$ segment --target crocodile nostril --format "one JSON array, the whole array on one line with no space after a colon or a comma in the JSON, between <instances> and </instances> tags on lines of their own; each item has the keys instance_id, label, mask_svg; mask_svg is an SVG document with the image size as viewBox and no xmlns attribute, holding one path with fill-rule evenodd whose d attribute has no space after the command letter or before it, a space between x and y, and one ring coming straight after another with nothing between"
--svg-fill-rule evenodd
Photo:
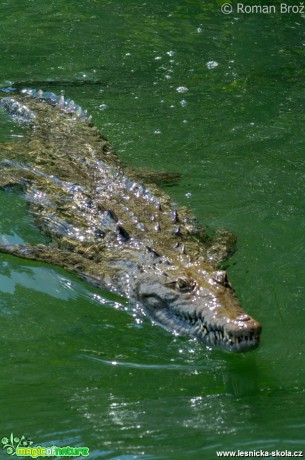
<instances>
[{"instance_id":1,"label":"crocodile nostril","mask_svg":"<svg viewBox=\"0 0 305 460\"><path fill-rule=\"evenodd\" d=\"M252 318L248 315L246 314L242 314L240 315L235 319L238 321L248 321Z\"/></svg>"}]
</instances>

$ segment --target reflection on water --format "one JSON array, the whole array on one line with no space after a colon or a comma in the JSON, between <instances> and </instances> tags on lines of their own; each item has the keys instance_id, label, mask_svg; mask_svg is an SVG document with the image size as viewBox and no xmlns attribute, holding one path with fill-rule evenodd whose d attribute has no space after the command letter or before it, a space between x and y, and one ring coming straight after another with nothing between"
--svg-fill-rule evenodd
<instances>
[{"instance_id":1,"label":"reflection on water","mask_svg":"<svg viewBox=\"0 0 305 460\"><path fill-rule=\"evenodd\" d=\"M38 267L23 267L19 266L14 270L9 269L9 264L5 261L3 261L0 267L0 281L1 291L10 294L15 294L19 286L39 292L45 293L55 298L66 301L74 298L81 293L77 292L71 281L60 276L50 268Z\"/></svg>"},{"instance_id":2,"label":"reflection on water","mask_svg":"<svg viewBox=\"0 0 305 460\"><path fill-rule=\"evenodd\" d=\"M120 361L115 359L111 360L102 359L103 353L93 350L82 350L83 354L81 355L84 359L97 361L103 366L109 366L126 368L131 370L136 369L164 372L168 373L181 372L192 375L199 375L203 373L210 374L220 374L223 382L222 391L225 394L237 396L246 396L258 394L259 389L260 371L257 366L255 358L246 360L241 363L240 361L229 361L225 366L222 362L217 360L212 363L210 359L198 363L198 360L192 360L190 352L193 349L187 348L187 352L190 358L183 362L167 362L153 363ZM200 352L200 345L196 344L197 351Z\"/></svg>"},{"instance_id":3,"label":"reflection on water","mask_svg":"<svg viewBox=\"0 0 305 460\"><path fill-rule=\"evenodd\" d=\"M197 375L197 383L201 382L201 391L198 385L193 386L194 379L186 377L180 369L168 369L167 378L161 377L165 375L153 368L148 371L149 379L145 379L145 389L141 388L143 372L138 369L129 373L128 380L121 381L123 374L116 366L112 366L110 373L113 385L107 391L103 383L105 372L101 382L95 388L91 387L75 393L71 400L72 405L85 420L95 433L102 438L105 445L118 451L127 443L132 452L137 453L145 446L147 452L153 451L157 457L163 453L167 458L175 445L192 445L189 453L209 452L212 458L213 449L230 444L232 449L245 448L250 449L271 448L275 441L269 438L264 426L273 420L274 437L279 437L284 418L274 420L275 412L281 417L285 417L285 410L296 410L294 399L301 401L303 395L281 392L273 396L269 391L256 392L252 387L248 393L243 386L242 394L234 395L223 391L220 382L220 375L216 372L209 376L214 383L214 394L211 394L211 385L208 389L203 382L207 379L202 372ZM293 437L293 431L289 417L285 422L286 434L278 440L278 447L290 444ZM271 413L268 408L268 400L271 396L275 405ZM298 408L296 415L301 423L302 408ZM175 391L167 386L175 380ZM137 395L139 391L143 395L140 401ZM186 458L182 455L177 452L177 458ZM297 444L302 445L300 436ZM252 379L250 374L247 383Z\"/></svg>"}]
</instances>

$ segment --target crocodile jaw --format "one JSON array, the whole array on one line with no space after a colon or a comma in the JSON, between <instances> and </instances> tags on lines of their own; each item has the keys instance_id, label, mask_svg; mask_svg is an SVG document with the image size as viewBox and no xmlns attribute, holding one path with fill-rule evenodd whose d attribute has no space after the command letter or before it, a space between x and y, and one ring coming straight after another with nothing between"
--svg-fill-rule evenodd
<instances>
[{"instance_id":1,"label":"crocodile jaw","mask_svg":"<svg viewBox=\"0 0 305 460\"><path fill-rule=\"evenodd\" d=\"M175 312L168 309L156 310L152 314L151 310L145 309L148 315L158 324L180 335L187 335L195 337L209 347L218 348L233 352L245 352L257 348L260 342L261 325L248 315L244 315L246 321L243 319L230 320L226 318L219 319L219 318L207 315L204 317L198 314Z\"/></svg>"},{"instance_id":2,"label":"crocodile jaw","mask_svg":"<svg viewBox=\"0 0 305 460\"><path fill-rule=\"evenodd\" d=\"M260 343L261 325L254 319L244 312L231 288L223 288L220 295L214 289L198 289L194 292L178 292L165 286L163 278L146 274L138 277L135 283L133 294L134 298L152 320L168 330L180 335L188 335L196 338L209 347L218 348L233 352L245 352L255 349Z\"/></svg>"}]
</instances>

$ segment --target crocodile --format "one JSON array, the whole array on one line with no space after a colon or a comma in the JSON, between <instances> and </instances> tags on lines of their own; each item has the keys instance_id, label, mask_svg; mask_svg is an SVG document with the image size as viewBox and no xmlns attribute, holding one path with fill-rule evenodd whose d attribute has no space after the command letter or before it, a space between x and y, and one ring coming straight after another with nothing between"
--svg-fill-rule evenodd
<instances>
[{"instance_id":1,"label":"crocodile","mask_svg":"<svg viewBox=\"0 0 305 460\"><path fill-rule=\"evenodd\" d=\"M86 111L65 96L33 89L18 90L11 88L0 99L0 108L17 122L28 126L22 140L16 144L4 144L0 146L0 185L2 189L19 185L37 225L47 237L46 244L29 245L0 244L0 252L60 266L99 288L109 290L128 299L145 316L174 334L196 338L209 348L214 347L234 352L243 352L257 348L260 341L261 325L243 310L225 271L218 266L228 255L232 240L230 233L220 230L212 239L204 226L200 226L189 210L173 203L166 193L155 184L139 180L134 170L121 162L106 139L93 124Z\"/></svg>"}]
</instances>

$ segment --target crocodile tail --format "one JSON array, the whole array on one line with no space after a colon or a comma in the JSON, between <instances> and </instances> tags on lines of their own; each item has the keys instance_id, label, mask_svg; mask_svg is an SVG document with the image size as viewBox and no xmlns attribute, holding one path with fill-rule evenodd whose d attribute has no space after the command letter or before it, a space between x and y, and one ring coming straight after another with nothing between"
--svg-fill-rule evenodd
<instances>
[{"instance_id":1,"label":"crocodile tail","mask_svg":"<svg viewBox=\"0 0 305 460\"><path fill-rule=\"evenodd\" d=\"M20 123L26 123L28 124L33 122L36 118L35 113L26 106L19 101L12 97L4 97L0 99L0 107L12 117L16 121Z\"/></svg>"},{"instance_id":2,"label":"crocodile tail","mask_svg":"<svg viewBox=\"0 0 305 460\"><path fill-rule=\"evenodd\" d=\"M66 98L62 95L59 96L52 92L32 89L24 89L20 91L21 95L33 97L35 99L40 100L57 107L65 113L69 113L76 117L81 121L87 123L91 122L92 117L88 115L87 110L83 110L79 105L75 104L73 100ZM2 108L19 123L32 123L36 117L35 113L26 106L26 100L25 104L11 96L8 96L0 98L0 108Z\"/></svg>"}]
</instances>

